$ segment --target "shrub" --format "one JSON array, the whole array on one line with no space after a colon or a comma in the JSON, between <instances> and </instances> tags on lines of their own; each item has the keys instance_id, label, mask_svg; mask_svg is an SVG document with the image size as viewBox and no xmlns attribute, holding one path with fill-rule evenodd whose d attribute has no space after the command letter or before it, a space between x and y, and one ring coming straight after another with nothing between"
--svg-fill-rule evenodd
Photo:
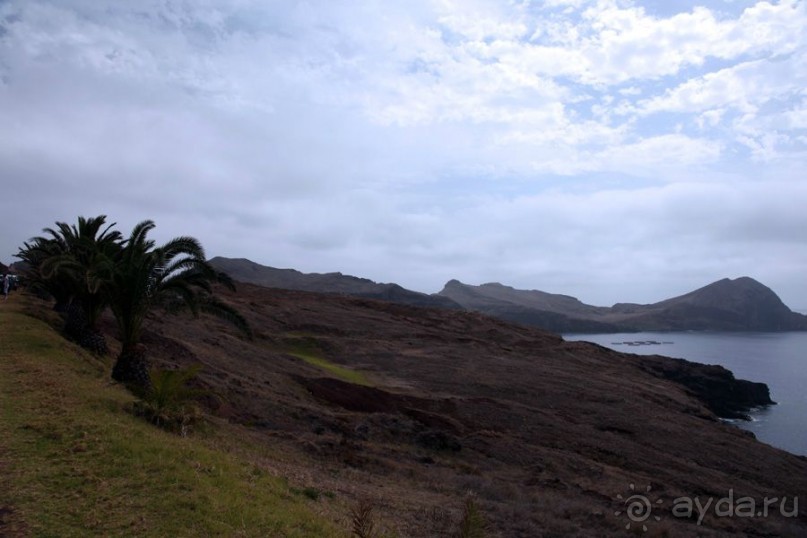
<instances>
[{"instance_id":1,"label":"shrub","mask_svg":"<svg viewBox=\"0 0 807 538\"><path fill-rule=\"evenodd\" d=\"M351 509L352 534L359 538L373 538L375 534L374 507L372 502L366 499L361 501Z\"/></svg>"},{"instance_id":2,"label":"shrub","mask_svg":"<svg viewBox=\"0 0 807 538\"><path fill-rule=\"evenodd\" d=\"M457 538L483 538L485 535L485 529L486 525L481 512L478 507L473 494L469 493L465 499L461 519L459 523L459 528L456 534Z\"/></svg>"},{"instance_id":3,"label":"shrub","mask_svg":"<svg viewBox=\"0 0 807 538\"><path fill-rule=\"evenodd\" d=\"M162 369L152 369L149 374L150 380L150 387L135 392L139 400L135 405L135 412L150 422L164 429L186 435L190 427L198 420L199 412L194 400L202 392L189 386L189 382L199 373L200 366L196 365L189 368L172 370Z\"/></svg>"}]
</instances>

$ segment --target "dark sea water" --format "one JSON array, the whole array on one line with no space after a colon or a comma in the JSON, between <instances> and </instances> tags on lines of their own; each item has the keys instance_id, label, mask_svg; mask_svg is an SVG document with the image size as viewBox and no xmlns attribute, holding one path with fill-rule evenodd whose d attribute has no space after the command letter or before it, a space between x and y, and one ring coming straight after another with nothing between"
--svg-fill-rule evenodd
<instances>
[{"instance_id":1,"label":"dark sea water","mask_svg":"<svg viewBox=\"0 0 807 538\"><path fill-rule=\"evenodd\" d=\"M589 341L618 351L646 355L659 354L707 364L718 364L732 371L737 378L766 383L770 388L771 398L779 404L751 412L752 422L736 421L735 425L753 432L758 440L799 455L807 455L807 332L759 333L688 332L678 333L647 333L600 334L588 335L576 334L564 335L564 339ZM657 341L661 345L627 345L622 342Z\"/></svg>"}]
</instances>

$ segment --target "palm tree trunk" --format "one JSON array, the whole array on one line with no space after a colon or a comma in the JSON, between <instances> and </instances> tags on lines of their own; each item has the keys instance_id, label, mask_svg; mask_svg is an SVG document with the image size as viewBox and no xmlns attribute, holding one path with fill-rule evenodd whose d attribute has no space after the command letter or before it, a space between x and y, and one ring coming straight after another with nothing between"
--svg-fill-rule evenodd
<instances>
[{"instance_id":1,"label":"palm tree trunk","mask_svg":"<svg viewBox=\"0 0 807 538\"><path fill-rule=\"evenodd\" d=\"M64 331L68 338L74 341L84 348L98 355L106 355L108 352L108 347L104 335L98 330L90 325L87 318L86 311L80 303L73 302L67 307Z\"/></svg>"},{"instance_id":2,"label":"palm tree trunk","mask_svg":"<svg viewBox=\"0 0 807 538\"><path fill-rule=\"evenodd\" d=\"M98 355L104 355L108 354L108 348L105 337L99 330L87 326L81 335L78 341L79 345Z\"/></svg>"},{"instance_id":3,"label":"palm tree trunk","mask_svg":"<svg viewBox=\"0 0 807 538\"><path fill-rule=\"evenodd\" d=\"M112 371L112 378L117 381L139 389L148 389L151 385L149 373L149 364L146 354L146 347L140 343L134 346L125 346L118 357Z\"/></svg>"},{"instance_id":4,"label":"palm tree trunk","mask_svg":"<svg viewBox=\"0 0 807 538\"><path fill-rule=\"evenodd\" d=\"M65 320L64 332L69 338L74 339L79 333L82 326L86 324L86 316L82 308L74 302L70 302L63 306L61 310L56 310L62 313Z\"/></svg>"}]
</instances>

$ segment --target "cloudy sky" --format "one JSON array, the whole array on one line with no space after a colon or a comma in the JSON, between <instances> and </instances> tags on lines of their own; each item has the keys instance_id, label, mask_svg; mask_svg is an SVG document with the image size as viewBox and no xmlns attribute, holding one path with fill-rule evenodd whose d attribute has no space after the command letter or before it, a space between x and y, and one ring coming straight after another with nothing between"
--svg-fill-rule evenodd
<instances>
[{"instance_id":1,"label":"cloudy sky","mask_svg":"<svg viewBox=\"0 0 807 538\"><path fill-rule=\"evenodd\" d=\"M573 295L588 303L651 302L691 290L723 277L752 276L774 289L790 307L807 309L807 8L804 1L698 0L307 0L0 0L0 261L10 262L20 243L56 222L106 213L126 233L138 220L156 220L156 240L187 234L200 238L210 256L246 257L262 264L311 272L339 271L434 293L451 277L474 285L495 280L512 286Z\"/></svg>"}]
</instances>

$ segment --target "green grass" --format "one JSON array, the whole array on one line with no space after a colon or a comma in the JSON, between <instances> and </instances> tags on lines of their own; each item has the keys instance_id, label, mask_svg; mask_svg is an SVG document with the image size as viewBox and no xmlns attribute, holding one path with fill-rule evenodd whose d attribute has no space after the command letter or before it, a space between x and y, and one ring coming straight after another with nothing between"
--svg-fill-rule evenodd
<instances>
[{"instance_id":1,"label":"green grass","mask_svg":"<svg viewBox=\"0 0 807 538\"><path fill-rule=\"evenodd\" d=\"M317 367L342 380L356 384L363 385L371 385L364 373L344 367L331 362L321 357L315 355L309 352L289 351L289 354L302 360L309 364Z\"/></svg>"},{"instance_id":2,"label":"green grass","mask_svg":"<svg viewBox=\"0 0 807 538\"><path fill-rule=\"evenodd\" d=\"M72 536L347 536L320 514L322 501L296 493L281 476L277 478L242 455L250 450L247 441L231 452L217 444L215 432L183 438L152 426L130 412L133 396L108 381L110 364L98 360L64 340L47 324L22 313L8 302L0 310L0 507L11 507L13 511L5 531L12 535L67 537Z\"/></svg>"},{"instance_id":3,"label":"green grass","mask_svg":"<svg viewBox=\"0 0 807 538\"><path fill-rule=\"evenodd\" d=\"M311 365L319 368L339 379L352 383L361 385L370 386L371 383L367 376L362 372L336 364L324 358L321 352L317 346L315 340L309 337L296 337L288 339L289 344L285 352L290 355L300 359Z\"/></svg>"}]
</instances>

